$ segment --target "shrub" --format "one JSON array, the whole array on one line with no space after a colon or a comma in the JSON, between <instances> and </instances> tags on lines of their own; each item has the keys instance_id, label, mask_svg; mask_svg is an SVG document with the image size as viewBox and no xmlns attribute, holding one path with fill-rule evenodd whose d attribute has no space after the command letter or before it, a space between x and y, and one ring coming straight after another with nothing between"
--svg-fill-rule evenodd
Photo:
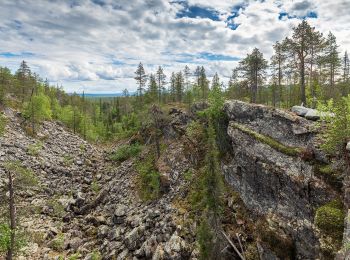
<instances>
[{"instance_id":1,"label":"shrub","mask_svg":"<svg viewBox=\"0 0 350 260\"><path fill-rule=\"evenodd\" d=\"M154 165L154 156L155 155L151 154L150 155L137 165L136 168L139 174L139 189L141 197L144 200L151 200L155 199L159 196L160 190L160 175L158 171L156 169Z\"/></svg>"},{"instance_id":2,"label":"shrub","mask_svg":"<svg viewBox=\"0 0 350 260\"><path fill-rule=\"evenodd\" d=\"M142 146L136 143L137 144L125 145L122 146L110 156L111 160L119 162L122 162L132 157L135 157L139 155L142 150Z\"/></svg>"},{"instance_id":3,"label":"shrub","mask_svg":"<svg viewBox=\"0 0 350 260\"><path fill-rule=\"evenodd\" d=\"M99 192L100 188L100 186L96 180L93 180L91 183L91 190L96 194Z\"/></svg>"},{"instance_id":4,"label":"shrub","mask_svg":"<svg viewBox=\"0 0 350 260\"><path fill-rule=\"evenodd\" d=\"M213 234L211 229L206 219L207 218L202 218L202 220L200 224L197 232L197 236L200 252L200 259L204 260L212 258L211 257L213 252L213 246L212 242L213 238Z\"/></svg>"},{"instance_id":5,"label":"shrub","mask_svg":"<svg viewBox=\"0 0 350 260\"><path fill-rule=\"evenodd\" d=\"M11 244L11 230L10 226L6 223L0 223L0 255L2 255L2 253L6 253ZM15 252L16 252L22 248L26 245L26 242L24 234L22 230L18 230L17 228L16 232L16 236L14 248Z\"/></svg>"},{"instance_id":6,"label":"shrub","mask_svg":"<svg viewBox=\"0 0 350 260\"><path fill-rule=\"evenodd\" d=\"M37 143L29 145L27 149L27 153L32 156L37 156L42 149L43 147L43 143L41 142L37 142Z\"/></svg>"},{"instance_id":7,"label":"shrub","mask_svg":"<svg viewBox=\"0 0 350 260\"><path fill-rule=\"evenodd\" d=\"M7 121L4 115L0 114L0 136L4 136L3 135L5 131L6 123Z\"/></svg>"}]
</instances>

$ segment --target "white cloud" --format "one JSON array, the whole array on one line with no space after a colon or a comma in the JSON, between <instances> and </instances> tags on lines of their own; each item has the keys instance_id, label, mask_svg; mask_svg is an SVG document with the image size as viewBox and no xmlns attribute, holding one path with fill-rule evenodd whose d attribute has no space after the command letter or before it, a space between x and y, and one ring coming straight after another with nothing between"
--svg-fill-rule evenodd
<instances>
[{"instance_id":1,"label":"white cloud","mask_svg":"<svg viewBox=\"0 0 350 260\"><path fill-rule=\"evenodd\" d=\"M290 1L274 0L258 1L218 0L214 2L203 0L188 0L187 6L196 6L209 11L215 10L219 16L220 21L214 21L209 18L176 17L177 13L185 7L180 2L163 0L93 1L60 1L2 0L0 4L0 53L34 53L30 56L0 57L0 66L8 66L12 69L16 68L22 59L27 60L33 69L43 77L48 77L51 81L62 83L68 91L80 90L110 92L120 91L126 87L132 91L136 87L133 77L137 64L141 61L145 64L147 72L155 71L158 65L163 65L168 75L175 70L180 70L187 64L194 69L196 65L204 65L209 75L213 75L217 70L222 77L228 77L238 61L229 61L205 59L200 53L207 53L235 57L243 57L256 46L268 57L272 54L272 44L290 34L291 28L299 23L300 19L291 17L303 17L311 11L317 13L318 19L308 19L317 29L326 34L331 31L335 34L342 51L350 48L350 32L348 28L350 21L350 2L346 0L329 1L317 0L304 0ZM239 13L230 21L239 26L235 31L227 27L226 19L231 16L234 6ZM278 19L281 12L289 13L291 19ZM245 6L239 10L238 6Z\"/></svg>"}]
</instances>

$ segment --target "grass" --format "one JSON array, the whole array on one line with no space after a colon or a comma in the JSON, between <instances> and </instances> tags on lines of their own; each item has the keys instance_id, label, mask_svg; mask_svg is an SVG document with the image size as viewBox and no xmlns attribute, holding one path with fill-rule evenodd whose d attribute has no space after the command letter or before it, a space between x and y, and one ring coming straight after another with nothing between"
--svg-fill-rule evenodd
<instances>
[{"instance_id":1,"label":"grass","mask_svg":"<svg viewBox=\"0 0 350 260\"><path fill-rule=\"evenodd\" d=\"M74 158L70 155L64 155L63 158L63 162L65 166L69 166L72 165L73 161Z\"/></svg>"},{"instance_id":2,"label":"grass","mask_svg":"<svg viewBox=\"0 0 350 260\"><path fill-rule=\"evenodd\" d=\"M52 249L54 249L54 250L59 252L63 251L64 247L64 244L65 238L63 233L59 233L61 234L58 234L52 242L51 245Z\"/></svg>"},{"instance_id":3,"label":"grass","mask_svg":"<svg viewBox=\"0 0 350 260\"><path fill-rule=\"evenodd\" d=\"M39 154L43 147L43 143L41 142L37 142L37 143L29 145L27 148L27 153L32 156L36 156L39 155Z\"/></svg>"},{"instance_id":4,"label":"grass","mask_svg":"<svg viewBox=\"0 0 350 260\"><path fill-rule=\"evenodd\" d=\"M299 156L302 151L302 148L298 147L287 146L281 143L270 137L256 132L244 126L237 123L233 123L232 126L237 129L251 136L257 140L268 145L274 149L278 151L287 155L294 156Z\"/></svg>"},{"instance_id":5,"label":"grass","mask_svg":"<svg viewBox=\"0 0 350 260\"><path fill-rule=\"evenodd\" d=\"M96 195L100 190L100 186L96 180L94 179L91 183L91 189Z\"/></svg>"},{"instance_id":6,"label":"grass","mask_svg":"<svg viewBox=\"0 0 350 260\"><path fill-rule=\"evenodd\" d=\"M135 157L139 155L142 150L142 146L137 143L129 145L124 145L122 146L111 155L110 159L117 162L122 162L132 157Z\"/></svg>"}]
</instances>

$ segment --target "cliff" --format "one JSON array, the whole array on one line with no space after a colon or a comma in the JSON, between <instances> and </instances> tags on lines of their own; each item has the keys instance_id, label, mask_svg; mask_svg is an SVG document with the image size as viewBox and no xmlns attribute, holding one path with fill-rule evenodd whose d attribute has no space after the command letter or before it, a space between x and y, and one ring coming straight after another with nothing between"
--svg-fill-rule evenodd
<instances>
[{"instance_id":1,"label":"cliff","mask_svg":"<svg viewBox=\"0 0 350 260\"><path fill-rule=\"evenodd\" d=\"M320 129L313 121L309 121L290 112L261 105L251 104L238 101L227 101L224 108L229 120L227 132L232 142L233 155L222 167L226 181L239 193L245 205L257 218L262 217L269 223L263 232L273 232L280 240L289 241L284 249L290 259L310 259L334 257L334 253L339 249L339 236L326 236L318 226L322 213L317 213L319 209L323 210L330 203L341 200L341 179L323 170L329 168L329 157L319 149L320 141L317 134ZM265 245L274 251L279 244L267 238ZM338 241L327 242L328 237L338 237ZM333 230L341 235L342 231Z\"/></svg>"}]
</instances>

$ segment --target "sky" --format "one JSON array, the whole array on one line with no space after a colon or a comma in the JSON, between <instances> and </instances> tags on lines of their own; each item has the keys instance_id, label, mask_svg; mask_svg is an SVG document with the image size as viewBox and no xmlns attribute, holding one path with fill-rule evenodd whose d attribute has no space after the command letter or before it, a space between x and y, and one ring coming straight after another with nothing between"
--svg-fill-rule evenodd
<instances>
[{"instance_id":1,"label":"sky","mask_svg":"<svg viewBox=\"0 0 350 260\"><path fill-rule=\"evenodd\" d=\"M0 66L5 66L15 71L22 60L27 61L32 70L44 78L48 78L51 83L62 85L67 92L108 93L118 93L127 88L130 92L136 89L134 74L138 64L142 62L147 73L155 72L159 64L164 68L168 78L172 71L179 71L188 65L193 72L197 65L205 66L209 79L216 71L226 83L232 70L245 55L256 47L263 52L266 59L272 55L272 44L290 35L292 28L305 19L325 35L330 31L337 37L340 53L350 49L350 0L285 0L246 1L234 0L16 0L0 0Z\"/></svg>"}]
</instances>

